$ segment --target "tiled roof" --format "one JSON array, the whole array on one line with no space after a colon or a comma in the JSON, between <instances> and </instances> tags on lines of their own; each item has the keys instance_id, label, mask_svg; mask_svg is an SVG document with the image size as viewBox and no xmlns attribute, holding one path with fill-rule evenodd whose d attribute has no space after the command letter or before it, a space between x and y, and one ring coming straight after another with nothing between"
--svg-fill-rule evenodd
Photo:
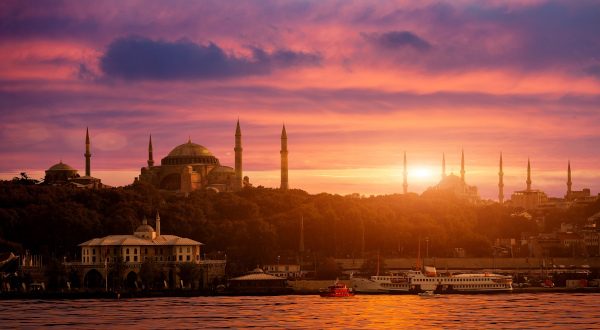
<instances>
[{"instance_id":1,"label":"tiled roof","mask_svg":"<svg viewBox=\"0 0 600 330\"><path fill-rule=\"evenodd\" d=\"M151 240L137 237L133 235L111 235L101 238L96 238L79 244L79 246L117 246L134 245L151 246L164 245L169 246L192 245L203 245L203 244L194 240L173 235L161 235Z\"/></svg>"}]
</instances>

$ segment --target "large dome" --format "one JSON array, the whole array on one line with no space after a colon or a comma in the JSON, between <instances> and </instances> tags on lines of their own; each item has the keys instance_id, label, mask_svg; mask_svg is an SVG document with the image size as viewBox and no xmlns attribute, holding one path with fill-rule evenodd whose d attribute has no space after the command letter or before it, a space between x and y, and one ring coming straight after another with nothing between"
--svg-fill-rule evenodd
<instances>
[{"instance_id":1,"label":"large dome","mask_svg":"<svg viewBox=\"0 0 600 330\"><path fill-rule=\"evenodd\" d=\"M66 164L62 163L62 161L52 166L47 170L49 171L76 171L76 169Z\"/></svg>"},{"instance_id":2,"label":"large dome","mask_svg":"<svg viewBox=\"0 0 600 330\"><path fill-rule=\"evenodd\" d=\"M187 143L178 146L173 149L168 155L168 157L197 156L213 156L209 150L203 146L188 141Z\"/></svg>"},{"instance_id":3,"label":"large dome","mask_svg":"<svg viewBox=\"0 0 600 330\"><path fill-rule=\"evenodd\" d=\"M188 141L187 143L178 146L173 149L166 157L161 160L161 165L175 165L198 164L219 164L218 159L212 155L212 154L208 149L203 146Z\"/></svg>"}]
</instances>

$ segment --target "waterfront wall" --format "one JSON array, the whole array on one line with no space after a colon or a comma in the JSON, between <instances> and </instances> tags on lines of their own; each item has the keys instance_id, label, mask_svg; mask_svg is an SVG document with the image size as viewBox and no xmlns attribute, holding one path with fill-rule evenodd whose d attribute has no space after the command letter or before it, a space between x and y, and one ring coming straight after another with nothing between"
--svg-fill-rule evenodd
<instances>
[{"instance_id":1,"label":"waterfront wall","mask_svg":"<svg viewBox=\"0 0 600 330\"><path fill-rule=\"evenodd\" d=\"M451 271L462 270L502 270L513 271L544 268L563 268L567 269L572 268L581 268L600 269L600 257L588 258L423 258L423 264L435 266L440 271L447 269ZM414 268L416 264L416 258L382 258L381 260L387 270L408 270ZM363 259L336 259L336 263L345 271L359 271L363 263Z\"/></svg>"}]
</instances>

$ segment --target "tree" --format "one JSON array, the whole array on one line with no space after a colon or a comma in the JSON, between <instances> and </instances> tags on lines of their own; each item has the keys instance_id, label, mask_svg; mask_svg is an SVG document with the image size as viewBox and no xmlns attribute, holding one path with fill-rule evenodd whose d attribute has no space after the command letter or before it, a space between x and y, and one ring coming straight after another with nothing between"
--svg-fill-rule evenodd
<instances>
[{"instance_id":1,"label":"tree","mask_svg":"<svg viewBox=\"0 0 600 330\"><path fill-rule=\"evenodd\" d=\"M139 276L142 282L147 289L159 288L161 287L162 271L161 267L151 259L146 259L142 264L140 269Z\"/></svg>"},{"instance_id":2,"label":"tree","mask_svg":"<svg viewBox=\"0 0 600 330\"><path fill-rule=\"evenodd\" d=\"M197 264L188 262L189 263L183 263L178 266L178 273L179 277L183 282L184 287L189 287L193 289L194 287L194 283L199 279L200 275L200 269Z\"/></svg>"},{"instance_id":3,"label":"tree","mask_svg":"<svg viewBox=\"0 0 600 330\"><path fill-rule=\"evenodd\" d=\"M326 258L320 263L316 273L316 278L323 280L332 280L338 278L341 274L340 266L336 263L334 258L330 257Z\"/></svg>"},{"instance_id":4,"label":"tree","mask_svg":"<svg viewBox=\"0 0 600 330\"><path fill-rule=\"evenodd\" d=\"M360 270L361 274L366 274L370 275L383 274L385 273L386 267L384 260L384 259L377 255L378 256L372 256L364 260Z\"/></svg>"},{"instance_id":5,"label":"tree","mask_svg":"<svg viewBox=\"0 0 600 330\"><path fill-rule=\"evenodd\" d=\"M126 267L122 257L118 256L114 262L110 263L110 275L112 278L111 285L114 290L121 290L123 285L123 278L125 273Z\"/></svg>"},{"instance_id":6,"label":"tree","mask_svg":"<svg viewBox=\"0 0 600 330\"><path fill-rule=\"evenodd\" d=\"M57 290L65 287L67 279L67 272L62 262L54 258L49 261L46 267L44 273L48 282L48 288L51 290Z\"/></svg>"}]
</instances>

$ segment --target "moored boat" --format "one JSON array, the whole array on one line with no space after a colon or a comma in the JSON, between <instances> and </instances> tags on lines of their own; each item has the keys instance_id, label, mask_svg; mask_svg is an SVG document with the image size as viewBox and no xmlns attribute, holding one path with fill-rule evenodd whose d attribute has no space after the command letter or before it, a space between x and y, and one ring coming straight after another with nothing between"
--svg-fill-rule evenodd
<instances>
[{"instance_id":1,"label":"moored boat","mask_svg":"<svg viewBox=\"0 0 600 330\"><path fill-rule=\"evenodd\" d=\"M378 276L372 276L368 279L360 278L352 278L352 289L358 293L416 293L430 291L449 293L473 293L496 292L511 292L513 289L511 276L489 273L446 274L438 274L434 267L425 267L425 271L417 270L412 270L402 275Z\"/></svg>"}]
</instances>

